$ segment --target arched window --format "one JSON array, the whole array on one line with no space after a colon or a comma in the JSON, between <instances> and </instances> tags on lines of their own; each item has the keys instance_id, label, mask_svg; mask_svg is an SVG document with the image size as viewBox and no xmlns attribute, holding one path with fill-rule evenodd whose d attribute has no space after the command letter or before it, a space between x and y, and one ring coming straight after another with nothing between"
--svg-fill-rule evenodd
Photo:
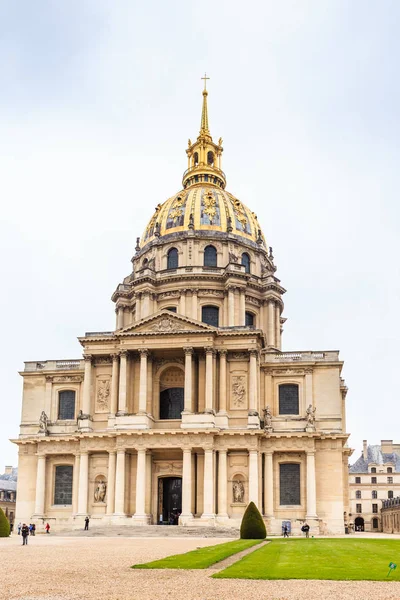
<instances>
[{"instance_id":1,"label":"arched window","mask_svg":"<svg viewBox=\"0 0 400 600\"><path fill-rule=\"evenodd\" d=\"M361 499L361 492L362 491L358 490L356 492L356 499Z\"/></svg>"},{"instance_id":2,"label":"arched window","mask_svg":"<svg viewBox=\"0 0 400 600\"><path fill-rule=\"evenodd\" d=\"M177 307L175 306L169 306L171 307L166 307L166 310L170 310L168 311L175 313L177 312Z\"/></svg>"},{"instance_id":3,"label":"arched window","mask_svg":"<svg viewBox=\"0 0 400 600\"><path fill-rule=\"evenodd\" d=\"M211 245L205 247L204 252L204 266L212 267L216 267L217 265L217 251L215 247Z\"/></svg>"},{"instance_id":4,"label":"arched window","mask_svg":"<svg viewBox=\"0 0 400 600\"><path fill-rule=\"evenodd\" d=\"M387 469L387 473L392 473L393 471L392 467L388 467Z\"/></svg>"},{"instance_id":5,"label":"arched window","mask_svg":"<svg viewBox=\"0 0 400 600\"><path fill-rule=\"evenodd\" d=\"M298 385L294 384L283 384L279 386L279 414L298 415L299 413L299 389Z\"/></svg>"},{"instance_id":6,"label":"arched window","mask_svg":"<svg viewBox=\"0 0 400 600\"><path fill-rule=\"evenodd\" d=\"M72 491L73 471L73 467L68 465L63 465L61 466L56 466L55 473L54 500L54 505L72 505Z\"/></svg>"},{"instance_id":7,"label":"arched window","mask_svg":"<svg viewBox=\"0 0 400 600\"><path fill-rule=\"evenodd\" d=\"M199 157L198 152L195 152L193 156L194 166L197 166L199 162Z\"/></svg>"},{"instance_id":8,"label":"arched window","mask_svg":"<svg viewBox=\"0 0 400 600\"><path fill-rule=\"evenodd\" d=\"M168 251L167 258L167 269L174 269L178 268L178 251L176 248L172 248Z\"/></svg>"},{"instance_id":9,"label":"arched window","mask_svg":"<svg viewBox=\"0 0 400 600\"><path fill-rule=\"evenodd\" d=\"M75 420L75 398L76 394L75 391L69 390L59 391L58 416L58 420Z\"/></svg>"},{"instance_id":10,"label":"arched window","mask_svg":"<svg viewBox=\"0 0 400 600\"><path fill-rule=\"evenodd\" d=\"M374 467L371 468L371 473L376 473L376 468Z\"/></svg>"},{"instance_id":11,"label":"arched window","mask_svg":"<svg viewBox=\"0 0 400 600\"><path fill-rule=\"evenodd\" d=\"M243 253L241 259L241 264L245 267L245 271L246 273L250 273L250 258L249 254L245 253Z\"/></svg>"},{"instance_id":12,"label":"arched window","mask_svg":"<svg viewBox=\"0 0 400 600\"><path fill-rule=\"evenodd\" d=\"M218 327L219 325L219 308L214 306L203 306L202 309L202 322L203 322L212 326Z\"/></svg>"},{"instance_id":13,"label":"arched window","mask_svg":"<svg viewBox=\"0 0 400 600\"><path fill-rule=\"evenodd\" d=\"M253 313L247 312L245 314L245 325L249 327L255 326L254 325L254 317Z\"/></svg>"},{"instance_id":14,"label":"arched window","mask_svg":"<svg viewBox=\"0 0 400 600\"><path fill-rule=\"evenodd\" d=\"M212 151L208 151L207 156L207 164L210 166L214 166L214 155Z\"/></svg>"},{"instance_id":15,"label":"arched window","mask_svg":"<svg viewBox=\"0 0 400 600\"><path fill-rule=\"evenodd\" d=\"M149 259L145 258L142 263L142 268L147 268L148 266L148 260Z\"/></svg>"},{"instance_id":16,"label":"arched window","mask_svg":"<svg viewBox=\"0 0 400 600\"><path fill-rule=\"evenodd\" d=\"M280 467L280 505L300 505L300 464L296 463L283 463L279 465Z\"/></svg>"},{"instance_id":17,"label":"arched window","mask_svg":"<svg viewBox=\"0 0 400 600\"><path fill-rule=\"evenodd\" d=\"M160 402L160 419L181 419L181 414L184 408L184 372L180 369L176 367L170 367L162 373L160 380L160 394L159 398Z\"/></svg>"},{"instance_id":18,"label":"arched window","mask_svg":"<svg viewBox=\"0 0 400 600\"><path fill-rule=\"evenodd\" d=\"M372 521L372 525L373 529L378 529L379 525L379 522L377 518L373 518Z\"/></svg>"}]
</instances>

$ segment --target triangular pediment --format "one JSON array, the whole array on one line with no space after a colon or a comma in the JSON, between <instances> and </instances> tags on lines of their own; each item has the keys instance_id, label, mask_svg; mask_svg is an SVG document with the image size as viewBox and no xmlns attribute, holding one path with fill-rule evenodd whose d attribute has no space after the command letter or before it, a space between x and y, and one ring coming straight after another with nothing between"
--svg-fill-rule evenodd
<instances>
[{"instance_id":1,"label":"triangular pediment","mask_svg":"<svg viewBox=\"0 0 400 600\"><path fill-rule=\"evenodd\" d=\"M118 336L126 336L145 333L146 334L176 333L183 332L207 332L216 331L217 328L172 312L165 309L163 309L115 333Z\"/></svg>"}]
</instances>

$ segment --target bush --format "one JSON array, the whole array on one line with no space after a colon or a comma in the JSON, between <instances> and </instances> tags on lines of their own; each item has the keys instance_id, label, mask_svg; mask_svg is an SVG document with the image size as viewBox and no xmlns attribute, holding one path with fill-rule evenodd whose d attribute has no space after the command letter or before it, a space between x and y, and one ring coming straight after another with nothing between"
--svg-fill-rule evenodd
<instances>
[{"instance_id":1,"label":"bush","mask_svg":"<svg viewBox=\"0 0 400 600\"><path fill-rule=\"evenodd\" d=\"M266 535L266 529L265 524L259 511L254 502L250 502L245 511L242 521L240 531L240 539L265 539Z\"/></svg>"},{"instance_id":2,"label":"bush","mask_svg":"<svg viewBox=\"0 0 400 600\"><path fill-rule=\"evenodd\" d=\"M10 527L9 522L2 509L0 507L0 537L8 537L10 534Z\"/></svg>"}]
</instances>

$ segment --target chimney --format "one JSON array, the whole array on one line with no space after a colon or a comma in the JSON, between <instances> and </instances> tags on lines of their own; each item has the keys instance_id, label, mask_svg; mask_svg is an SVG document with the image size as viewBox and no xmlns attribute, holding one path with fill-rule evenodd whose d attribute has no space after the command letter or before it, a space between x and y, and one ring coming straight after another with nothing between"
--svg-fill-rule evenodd
<instances>
[{"instance_id":1,"label":"chimney","mask_svg":"<svg viewBox=\"0 0 400 600\"><path fill-rule=\"evenodd\" d=\"M381 440L381 449L382 453L389 454L393 453L393 440Z\"/></svg>"},{"instance_id":2,"label":"chimney","mask_svg":"<svg viewBox=\"0 0 400 600\"><path fill-rule=\"evenodd\" d=\"M367 440L363 440L363 457L366 461L368 458L368 445Z\"/></svg>"},{"instance_id":3,"label":"chimney","mask_svg":"<svg viewBox=\"0 0 400 600\"><path fill-rule=\"evenodd\" d=\"M12 473L13 467L11 466L5 466L5 474L8 475L12 475Z\"/></svg>"}]
</instances>

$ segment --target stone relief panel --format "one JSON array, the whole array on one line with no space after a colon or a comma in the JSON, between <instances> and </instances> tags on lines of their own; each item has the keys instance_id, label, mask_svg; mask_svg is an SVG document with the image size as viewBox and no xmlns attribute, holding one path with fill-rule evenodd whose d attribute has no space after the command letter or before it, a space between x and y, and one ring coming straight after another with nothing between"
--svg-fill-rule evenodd
<instances>
[{"instance_id":1,"label":"stone relief panel","mask_svg":"<svg viewBox=\"0 0 400 600\"><path fill-rule=\"evenodd\" d=\"M246 410L248 407L247 380L247 373L244 371L233 371L230 375L230 410Z\"/></svg>"},{"instance_id":2,"label":"stone relief panel","mask_svg":"<svg viewBox=\"0 0 400 600\"><path fill-rule=\"evenodd\" d=\"M99 375L96 379L96 398L95 413L108 413L109 411L110 398L111 388L111 379L109 375Z\"/></svg>"}]
</instances>

